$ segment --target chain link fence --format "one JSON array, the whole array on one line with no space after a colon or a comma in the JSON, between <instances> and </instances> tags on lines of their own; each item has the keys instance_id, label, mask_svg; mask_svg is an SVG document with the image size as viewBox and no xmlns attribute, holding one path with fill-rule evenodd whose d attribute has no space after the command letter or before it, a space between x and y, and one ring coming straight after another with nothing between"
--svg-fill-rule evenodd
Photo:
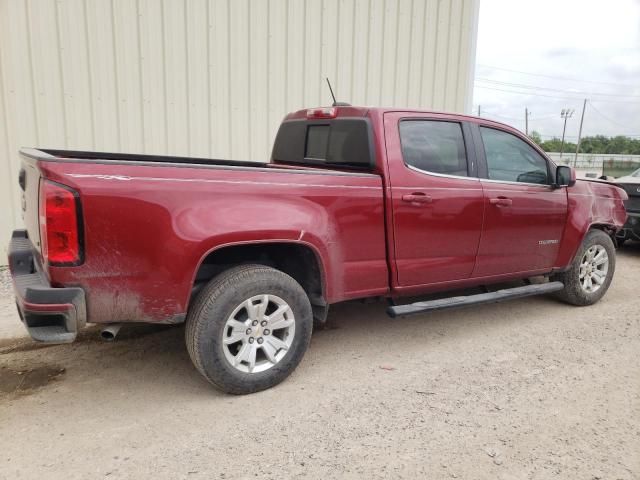
<instances>
[{"instance_id":1,"label":"chain link fence","mask_svg":"<svg viewBox=\"0 0 640 480\"><path fill-rule=\"evenodd\" d=\"M579 175L589 177L598 177L602 175L618 177L627 175L640 168L640 155L600 154L579 154L576 159L575 154L565 153L561 156L559 152L549 152L547 153L556 163L574 167L577 171Z\"/></svg>"}]
</instances>

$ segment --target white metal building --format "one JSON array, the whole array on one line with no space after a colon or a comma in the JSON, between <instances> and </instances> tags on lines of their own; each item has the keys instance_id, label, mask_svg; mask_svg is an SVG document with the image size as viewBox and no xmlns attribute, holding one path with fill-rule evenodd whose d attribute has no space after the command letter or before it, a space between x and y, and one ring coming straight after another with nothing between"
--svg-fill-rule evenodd
<instances>
[{"instance_id":1,"label":"white metal building","mask_svg":"<svg viewBox=\"0 0 640 480\"><path fill-rule=\"evenodd\" d=\"M281 119L288 111L331 103L324 77L330 77L339 100L361 105L422 107L461 112L470 110L479 0L0 0L0 245L6 246L11 230L21 224L17 150L22 146L198 156L268 161L270 145Z\"/></svg>"}]
</instances>

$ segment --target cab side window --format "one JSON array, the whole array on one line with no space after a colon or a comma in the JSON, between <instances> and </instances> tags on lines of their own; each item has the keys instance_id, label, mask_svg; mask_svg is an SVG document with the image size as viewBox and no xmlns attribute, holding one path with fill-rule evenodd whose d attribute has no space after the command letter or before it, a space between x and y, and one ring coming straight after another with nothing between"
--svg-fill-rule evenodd
<instances>
[{"instance_id":1,"label":"cab side window","mask_svg":"<svg viewBox=\"0 0 640 480\"><path fill-rule=\"evenodd\" d=\"M480 127L485 153L488 171L488 178L492 180L540 184L545 185L550 184L550 180L547 162L538 152L525 142L516 136L506 132L486 127Z\"/></svg>"},{"instance_id":2,"label":"cab side window","mask_svg":"<svg viewBox=\"0 0 640 480\"><path fill-rule=\"evenodd\" d=\"M402 120L399 125L402 153L405 164L426 172L448 175L463 176L468 176L466 153L461 124L454 122L423 120Z\"/></svg>"}]
</instances>

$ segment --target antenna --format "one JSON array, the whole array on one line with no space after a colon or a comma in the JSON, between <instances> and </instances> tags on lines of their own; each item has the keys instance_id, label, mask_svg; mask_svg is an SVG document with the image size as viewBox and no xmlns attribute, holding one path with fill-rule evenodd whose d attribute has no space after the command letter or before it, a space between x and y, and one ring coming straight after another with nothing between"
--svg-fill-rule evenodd
<instances>
[{"instance_id":1,"label":"antenna","mask_svg":"<svg viewBox=\"0 0 640 480\"><path fill-rule=\"evenodd\" d=\"M350 103L340 102L337 101L335 96L330 82L328 78L329 77L325 77L333 100L333 102L332 106L350 106Z\"/></svg>"},{"instance_id":2,"label":"antenna","mask_svg":"<svg viewBox=\"0 0 640 480\"><path fill-rule=\"evenodd\" d=\"M328 85L333 101L333 106L335 106L337 102L330 82L328 78L329 77L326 77L326 81Z\"/></svg>"}]
</instances>

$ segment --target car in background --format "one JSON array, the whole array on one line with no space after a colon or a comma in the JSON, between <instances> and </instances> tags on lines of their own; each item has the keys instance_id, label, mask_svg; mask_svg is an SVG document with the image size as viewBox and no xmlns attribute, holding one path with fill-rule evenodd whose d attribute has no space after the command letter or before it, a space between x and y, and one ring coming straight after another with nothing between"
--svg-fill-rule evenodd
<instances>
[{"instance_id":1,"label":"car in background","mask_svg":"<svg viewBox=\"0 0 640 480\"><path fill-rule=\"evenodd\" d=\"M622 230L619 231L616 238L619 246L628 240L636 240L640 241L640 169L639 169L626 176L615 179L615 183L626 191L629 200L624 201L628 216L627 220Z\"/></svg>"}]
</instances>

